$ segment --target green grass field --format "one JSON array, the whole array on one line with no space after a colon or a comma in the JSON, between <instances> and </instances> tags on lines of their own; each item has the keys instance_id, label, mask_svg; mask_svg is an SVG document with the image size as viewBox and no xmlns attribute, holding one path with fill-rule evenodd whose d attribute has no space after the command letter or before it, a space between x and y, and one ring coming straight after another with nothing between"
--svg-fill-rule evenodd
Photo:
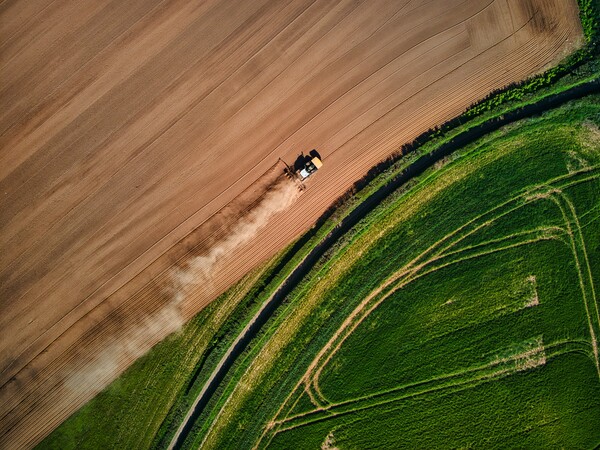
<instances>
[{"instance_id":1,"label":"green grass field","mask_svg":"<svg viewBox=\"0 0 600 450\"><path fill-rule=\"evenodd\" d=\"M598 362L600 246L600 100L597 95L507 128L460 152L451 163L428 172L416 186L384 205L362 222L351 237L310 274L242 363L218 402L186 447L229 448L345 448L534 447L593 448L600 443L600 371Z\"/></svg>"}]
</instances>

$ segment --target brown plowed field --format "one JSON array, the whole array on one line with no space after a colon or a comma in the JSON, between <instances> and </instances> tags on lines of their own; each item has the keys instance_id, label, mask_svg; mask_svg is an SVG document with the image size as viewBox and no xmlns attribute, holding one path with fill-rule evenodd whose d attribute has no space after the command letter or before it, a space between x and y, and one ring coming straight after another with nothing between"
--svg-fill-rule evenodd
<instances>
[{"instance_id":1,"label":"brown plowed field","mask_svg":"<svg viewBox=\"0 0 600 450\"><path fill-rule=\"evenodd\" d=\"M544 69L578 45L582 38L575 0L281 0L226 1L146 0L80 2L76 0L5 0L0 3L0 369L0 447L31 447L151 346L190 317L249 270L279 250L306 229L343 192L370 167L421 132L457 114L490 91ZM189 268L191 256L201 256L224 240L240 218L269 195L263 191L279 175L278 156L292 163L299 152L317 148L325 163L293 206L274 215L249 242L226 247L207 282L178 286L172 279Z\"/></svg>"}]
</instances>

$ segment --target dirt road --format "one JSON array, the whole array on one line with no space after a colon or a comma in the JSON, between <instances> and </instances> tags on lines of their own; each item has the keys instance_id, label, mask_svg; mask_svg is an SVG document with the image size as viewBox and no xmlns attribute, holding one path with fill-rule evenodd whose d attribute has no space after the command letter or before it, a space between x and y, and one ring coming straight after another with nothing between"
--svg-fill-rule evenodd
<instances>
[{"instance_id":1,"label":"dirt road","mask_svg":"<svg viewBox=\"0 0 600 450\"><path fill-rule=\"evenodd\" d=\"M139 0L82 3L74 0L3 1L0 10L0 250L0 447L28 447L33 445L166 334L173 331L236 280L309 227L328 205L374 164L423 131L455 115L491 90L539 71L577 46L581 38L575 0L518 0L228 1ZM202 257L216 243L222 242L248 210L260 203L279 156L291 163L300 152L318 148L326 163L291 207L275 211L250 239L239 241L211 265L209 282L187 284L181 297L175 275L189 272L190 258Z\"/></svg>"}]
</instances>

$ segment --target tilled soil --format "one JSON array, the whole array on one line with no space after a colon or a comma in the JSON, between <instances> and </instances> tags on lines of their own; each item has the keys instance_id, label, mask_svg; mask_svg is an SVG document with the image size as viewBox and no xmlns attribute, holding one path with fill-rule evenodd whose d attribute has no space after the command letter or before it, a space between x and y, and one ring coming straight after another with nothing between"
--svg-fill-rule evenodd
<instances>
[{"instance_id":1,"label":"tilled soil","mask_svg":"<svg viewBox=\"0 0 600 450\"><path fill-rule=\"evenodd\" d=\"M252 268L277 252L310 226L327 207L371 167L420 133L454 116L492 90L542 70L581 43L575 0L512 0L232 1L145 0L89 2L70 0L3 1L0 7L0 254L0 447L31 447L169 332L174 330ZM315 147L325 164L307 183L307 189L285 209L259 218L269 220L222 253L201 282L188 282L182 291L178 275L196 275L193 263L241 227L235 225L253 221L272 184L282 183L280 157L289 163Z\"/></svg>"}]
</instances>

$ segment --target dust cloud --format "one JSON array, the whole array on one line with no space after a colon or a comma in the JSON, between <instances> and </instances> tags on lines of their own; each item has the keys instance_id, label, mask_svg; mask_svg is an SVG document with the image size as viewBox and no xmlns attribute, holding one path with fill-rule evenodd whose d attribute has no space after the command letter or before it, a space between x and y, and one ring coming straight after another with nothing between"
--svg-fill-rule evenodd
<instances>
[{"instance_id":1,"label":"dust cloud","mask_svg":"<svg viewBox=\"0 0 600 450\"><path fill-rule=\"evenodd\" d=\"M97 394L106 386L107 382L116 378L121 372L125 364L140 357L150 350L161 338L179 330L184 325L184 319L181 313L179 303L176 299L156 313L143 318L133 327L123 332L118 339L114 338L110 340L102 351L86 362L82 368L68 373L64 378L64 384L72 393L79 394L92 393Z\"/></svg>"},{"instance_id":2,"label":"dust cloud","mask_svg":"<svg viewBox=\"0 0 600 450\"><path fill-rule=\"evenodd\" d=\"M211 281L218 264L222 258L242 245L247 243L267 224L271 217L291 206L300 194L296 184L285 177L271 185L257 205L234 223L229 233L222 239L213 244L204 255L192 258L181 267L172 271L170 286L166 288L169 299L164 306L155 313L140 319L136 325L124 331L117 337L113 337L103 350L87 361L81 369L70 372L64 377L65 386L76 395L87 393L97 394L106 386L107 382L116 378L127 363L140 357L150 350L159 340L181 328L185 321L181 311L185 297L201 284L203 289L211 289Z\"/></svg>"},{"instance_id":3,"label":"dust cloud","mask_svg":"<svg viewBox=\"0 0 600 450\"><path fill-rule=\"evenodd\" d=\"M259 203L235 223L226 237L216 243L203 255L192 258L184 266L173 271L172 276L175 289L175 298L179 301L183 301L188 290L193 289L201 283L204 288L211 290L213 277L218 265L222 258L239 247L251 241L268 222L272 216L290 207L299 196L300 192L295 183L284 177L272 185Z\"/></svg>"}]
</instances>

